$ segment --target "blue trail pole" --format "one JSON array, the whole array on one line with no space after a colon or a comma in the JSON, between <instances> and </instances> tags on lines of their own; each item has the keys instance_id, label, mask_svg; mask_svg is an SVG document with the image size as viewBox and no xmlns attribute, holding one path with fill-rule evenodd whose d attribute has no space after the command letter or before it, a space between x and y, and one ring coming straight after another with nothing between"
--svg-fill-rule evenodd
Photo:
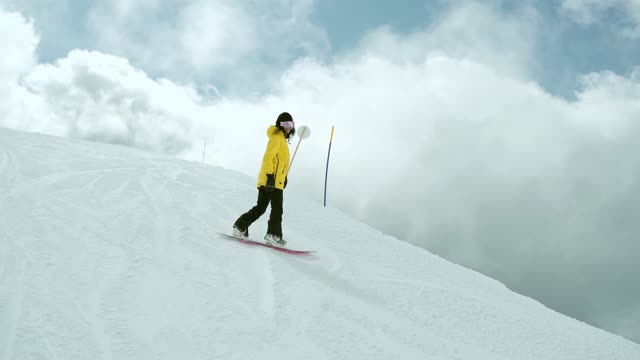
<instances>
[{"instance_id":1,"label":"blue trail pole","mask_svg":"<svg viewBox=\"0 0 640 360\"><path fill-rule=\"evenodd\" d=\"M330 155L332 142L334 131L334 126L332 126L332 128L329 146L328 152L326 169L325 176L324 198L324 207L326 207L327 189L328 172Z\"/></svg>"}]
</instances>

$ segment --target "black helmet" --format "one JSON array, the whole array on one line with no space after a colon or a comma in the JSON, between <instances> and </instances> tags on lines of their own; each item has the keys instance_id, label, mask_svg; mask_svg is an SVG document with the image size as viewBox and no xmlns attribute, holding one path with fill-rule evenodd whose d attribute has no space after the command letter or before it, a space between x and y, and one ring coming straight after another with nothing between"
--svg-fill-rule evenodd
<instances>
[{"instance_id":1,"label":"black helmet","mask_svg":"<svg viewBox=\"0 0 640 360\"><path fill-rule=\"evenodd\" d=\"M294 125L293 117L287 112L282 112L278 117L276 121L276 126L286 134L284 135L288 138L293 135L295 134L295 123ZM284 122L291 122L291 127L288 128L291 130L287 133L284 126L282 126L283 121Z\"/></svg>"},{"instance_id":2,"label":"black helmet","mask_svg":"<svg viewBox=\"0 0 640 360\"><path fill-rule=\"evenodd\" d=\"M293 119L291 115L287 112L282 112L278 117L276 122L276 126L280 126L281 121L282 122L289 121L293 121Z\"/></svg>"}]
</instances>

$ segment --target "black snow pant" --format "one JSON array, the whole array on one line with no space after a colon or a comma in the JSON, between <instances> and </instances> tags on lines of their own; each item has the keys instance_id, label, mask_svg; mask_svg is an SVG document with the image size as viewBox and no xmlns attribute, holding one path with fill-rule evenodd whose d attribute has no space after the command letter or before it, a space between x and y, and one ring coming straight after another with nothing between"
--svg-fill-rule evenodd
<instances>
[{"instance_id":1,"label":"black snow pant","mask_svg":"<svg viewBox=\"0 0 640 360\"><path fill-rule=\"evenodd\" d=\"M283 190L278 189L274 189L270 192L267 192L265 187L260 187L258 190L258 199L256 205L237 219L234 225L241 230L248 232L248 229L258 218L264 214L269 204L271 204L271 210L268 225L267 234L270 234L282 237L282 229L283 199Z\"/></svg>"}]
</instances>

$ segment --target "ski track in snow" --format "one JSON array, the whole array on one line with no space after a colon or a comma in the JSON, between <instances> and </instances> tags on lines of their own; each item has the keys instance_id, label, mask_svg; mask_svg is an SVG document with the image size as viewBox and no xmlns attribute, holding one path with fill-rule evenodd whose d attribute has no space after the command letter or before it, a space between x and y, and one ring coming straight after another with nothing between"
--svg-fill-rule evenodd
<instances>
[{"instance_id":1,"label":"ski track in snow","mask_svg":"<svg viewBox=\"0 0 640 360\"><path fill-rule=\"evenodd\" d=\"M3 347L4 349L4 358L8 359L12 357L14 344L15 343L18 329L17 328L20 319L22 315L22 305L24 297L24 271L26 264L25 259L24 258L15 260L19 263L14 264L16 268L13 287L3 281L3 289L13 289L13 293L7 301L9 306L5 310L7 321L4 326L7 332L6 336L7 340Z\"/></svg>"},{"instance_id":2,"label":"ski track in snow","mask_svg":"<svg viewBox=\"0 0 640 360\"><path fill-rule=\"evenodd\" d=\"M0 210L7 215L0 218L0 350L1 360L34 359L315 359L496 359L640 360L640 346L555 313L534 301L509 292L502 284L389 237L334 210L321 208L287 191L284 225L291 249L318 250L313 256L297 257L220 238L215 232L230 232L233 220L255 203L254 180L225 170L166 158L119 147L43 137L0 129ZM266 229L267 212L250 230L253 238L258 240Z\"/></svg>"}]
</instances>

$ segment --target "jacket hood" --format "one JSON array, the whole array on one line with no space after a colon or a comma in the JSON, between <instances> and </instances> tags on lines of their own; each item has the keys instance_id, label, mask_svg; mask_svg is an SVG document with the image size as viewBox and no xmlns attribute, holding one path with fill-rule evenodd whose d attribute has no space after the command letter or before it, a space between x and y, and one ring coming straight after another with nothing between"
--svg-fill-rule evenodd
<instances>
[{"instance_id":1,"label":"jacket hood","mask_svg":"<svg viewBox=\"0 0 640 360\"><path fill-rule=\"evenodd\" d=\"M268 127L267 132L267 136L270 137L274 135L279 131L280 131L277 126L273 125L272 125ZM284 137L284 133L282 133L283 135Z\"/></svg>"}]
</instances>

